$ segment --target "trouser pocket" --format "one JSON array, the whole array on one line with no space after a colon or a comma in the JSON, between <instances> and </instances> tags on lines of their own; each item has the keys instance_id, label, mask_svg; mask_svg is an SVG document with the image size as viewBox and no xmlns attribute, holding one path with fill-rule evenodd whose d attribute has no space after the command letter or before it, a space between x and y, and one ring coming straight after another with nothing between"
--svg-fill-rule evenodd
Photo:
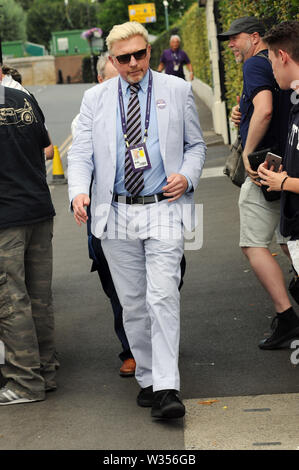
<instances>
[{"instance_id":1,"label":"trouser pocket","mask_svg":"<svg viewBox=\"0 0 299 470\"><path fill-rule=\"evenodd\" d=\"M0 319L5 318L11 314L13 310L13 308L11 300L11 296L9 295L7 273L5 272L0 272Z\"/></svg>"}]
</instances>

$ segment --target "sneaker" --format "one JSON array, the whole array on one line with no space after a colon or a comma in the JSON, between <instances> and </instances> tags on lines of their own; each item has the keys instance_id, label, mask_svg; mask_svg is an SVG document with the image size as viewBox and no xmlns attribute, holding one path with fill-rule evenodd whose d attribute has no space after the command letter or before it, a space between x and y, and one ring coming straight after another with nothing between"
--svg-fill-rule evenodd
<instances>
[{"instance_id":1,"label":"sneaker","mask_svg":"<svg viewBox=\"0 0 299 470\"><path fill-rule=\"evenodd\" d=\"M174 419L183 417L185 414L185 407L181 401L176 390L162 390L154 393L154 399L151 412L151 416L154 418L167 419Z\"/></svg>"},{"instance_id":2,"label":"sneaker","mask_svg":"<svg viewBox=\"0 0 299 470\"><path fill-rule=\"evenodd\" d=\"M289 321L282 318L281 314L278 314L273 320L271 324L272 333L271 336L263 340L259 344L259 348L267 350L285 348L289 347L292 340L299 337L299 321L287 322Z\"/></svg>"},{"instance_id":3,"label":"sneaker","mask_svg":"<svg viewBox=\"0 0 299 470\"><path fill-rule=\"evenodd\" d=\"M37 401L41 401L43 399L31 399L24 397L23 397L17 392L11 390L7 387L4 387L0 389L0 405L9 405L16 404L33 402Z\"/></svg>"},{"instance_id":4,"label":"sneaker","mask_svg":"<svg viewBox=\"0 0 299 470\"><path fill-rule=\"evenodd\" d=\"M45 387L45 392L52 392L57 390L57 388L56 384L52 384L52 383L50 384L46 384Z\"/></svg>"}]
</instances>

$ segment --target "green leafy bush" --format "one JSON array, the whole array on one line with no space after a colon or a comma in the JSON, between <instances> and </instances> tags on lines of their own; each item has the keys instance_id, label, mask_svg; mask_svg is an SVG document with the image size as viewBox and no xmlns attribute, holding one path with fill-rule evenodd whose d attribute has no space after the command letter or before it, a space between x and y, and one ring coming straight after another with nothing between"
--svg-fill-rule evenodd
<instances>
[{"instance_id":1,"label":"green leafy bush","mask_svg":"<svg viewBox=\"0 0 299 470\"><path fill-rule=\"evenodd\" d=\"M3 41L7 41L26 40L26 16L21 6L13 0L1 0L0 5L0 35Z\"/></svg>"}]
</instances>

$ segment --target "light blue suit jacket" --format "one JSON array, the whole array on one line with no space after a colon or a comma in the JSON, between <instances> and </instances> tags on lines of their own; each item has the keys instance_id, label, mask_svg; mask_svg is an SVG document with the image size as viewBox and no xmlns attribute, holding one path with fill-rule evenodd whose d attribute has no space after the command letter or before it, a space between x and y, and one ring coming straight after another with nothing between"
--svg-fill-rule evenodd
<instances>
[{"instance_id":1,"label":"light blue suit jacket","mask_svg":"<svg viewBox=\"0 0 299 470\"><path fill-rule=\"evenodd\" d=\"M89 194L91 178L94 172L94 180L91 199L92 233L100 239L105 228L111 206L116 168L116 117L118 102L118 76L86 91L82 101L76 135L68 155L68 174L69 196L71 202L79 193ZM203 139L197 112L191 88L191 84L179 78L170 75L153 72L153 82L156 104L160 149L167 177L172 173L182 173L190 178L194 191L198 184L205 160L206 146ZM176 203L191 205L191 212L194 208L193 191L184 194ZM194 217L183 217L183 222L188 231L194 229ZM181 211L187 215L190 211Z\"/></svg>"}]
</instances>

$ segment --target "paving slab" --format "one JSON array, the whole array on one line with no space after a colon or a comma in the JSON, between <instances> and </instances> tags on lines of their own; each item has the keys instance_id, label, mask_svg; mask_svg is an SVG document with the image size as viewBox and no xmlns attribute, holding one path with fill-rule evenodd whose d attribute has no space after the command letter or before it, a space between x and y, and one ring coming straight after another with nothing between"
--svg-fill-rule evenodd
<instances>
[{"instance_id":1,"label":"paving slab","mask_svg":"<svg viewBox=\"0 0 299 470\"><path fill-rule=\"evenodd\" d=\"M254 396L198 398L184 401L187 411L185 422L185 450L192 450L299 450L299 428L298 424L299 416L299 393L291 394L263 395Z\"/></svg>"}]
</instances>

